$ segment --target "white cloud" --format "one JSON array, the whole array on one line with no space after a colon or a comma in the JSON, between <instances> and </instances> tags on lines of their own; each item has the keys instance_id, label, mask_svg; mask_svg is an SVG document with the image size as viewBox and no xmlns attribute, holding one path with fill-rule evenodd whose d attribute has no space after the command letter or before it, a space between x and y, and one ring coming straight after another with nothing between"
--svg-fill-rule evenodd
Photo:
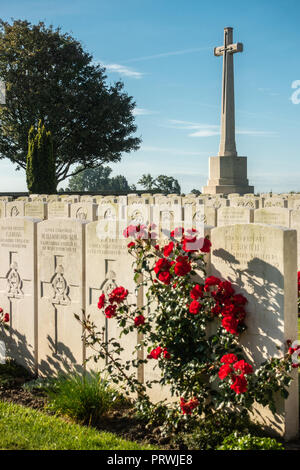
<instances>
[{"instance_id":1,"label":"white cloud","mask_svg":"<svg viewBox=\"0 0 300 470\"><path fill-rule=\"evenodd\" d=\"M143 145L140 150L140 151L149 152L166 153L176 155L181 155L198 156L204 154L206 155L206 152L198 152L192 151L182 150L178 148L158 147L152 146L145 146Z\"/></svg>"},{"instance_id":2,"label":"white cloud","mask_svg":"<svg viewBox=\"0 0 300 470\"><path fill-rule=\"evenodd\" d=\"M188 134L189 137L210 137L220 135L220 125L205 124L179 120L168 120L169 125L168 123L165 127L184 130L190 130L194 131ZM278 133L271 131L258 130L248 129L236 129L236 134L239 135L264 136L274 136Z\"/></svg>"},{"instance_id":3,"label":"white cloud","mask_svg":"<svg viewBox=\"0 0 300 470\"><path fill-rule=\"evenodd\" d=\"M212 49L212 47L206 46L207 47L195 48L191 48L187 49L168 52L155 54L154 55L144 56L127 60L123 62L126 63L141 61L167 57L172 56L182 55L190 53L203 51Z\"/></svg>"},{"instance_id":4,"label":"white cloud","mask_svg":"<svg viewBox=\"0 0 300 470\"><path fill-rule=\"evenodd\" d=\"M106 69L108 71L114 73L118 73L125 76L136 79L141 79L144 74L142 73L125 66L118 64L102 64Z\"/></svg>"},{"instance_id":5,"label":"white cloud","mask_svg":"<svg viewBox=\"0 0 300 470\"><path fill-rule=\"evenodd\" d=\"M134 109L133 114L133 115L137 116L148 115L157 114L157 112L156 111L152 111L148 109L144 108L138 108L138 107Z\"/></svg>"}]
</instances>

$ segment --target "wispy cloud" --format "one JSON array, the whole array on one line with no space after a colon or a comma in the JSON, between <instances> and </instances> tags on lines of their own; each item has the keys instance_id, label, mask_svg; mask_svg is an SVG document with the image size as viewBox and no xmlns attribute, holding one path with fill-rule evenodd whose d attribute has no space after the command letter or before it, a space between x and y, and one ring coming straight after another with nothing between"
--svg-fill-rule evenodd
<instances>
[{"instance_id":1,"label":"wispy cloud","mask_svg":"<svg viewBox=\"0 0 300 470\"><path fill-rule=\"evenodd\" d=\"M101 63L106 69L107 71L115 73L119 73L121 75L136 79L140 79L142 78L144 74L123 65L111 63L112 64L105 64Z\"/></svg>"},{"instance_id":2,"label":"wispy cloud","mask_svg":"<svg viewBox=\"0 0 300 470\"><path fill-rule=\"evenodd\" d=\"M275 92L270 88L258 88L258 91L262 92L260 93L268 94L270 96L277 96L281 95L277 92Z\"/></svg>"},{"instance_id":3,"label":"wispy cloud","mask_svg":"<svg viewBox=\"0 0 300 470\"><path fill-rule=\"evenodd\" d=\"M138 107L134 109L133 114L133 115L138 116L149 115L158 114L158 112L149 110L150 109L142 108L138 108Z\"/></svg>"},{"instance_id":4,"label":"wispy cloud","mask_svg":"<svg viewBox=\"0 0 300 470\"><path fill-rule=\"evenodd\" d=\"M140 150L140 151L149 152L164 153L176 155L182 155L197 156L206 154L206 152L199 152L183 150L179 148L160 147L143 145Z\"/></svg>"},{"instance_id":5,"label":"wispy cloud","mask_svg":"<svg viewBox=\"0 0 300 470\"><path fill-rule=\"evenodd\" d=\"M208 50L212 49L211 48L210 46L205 46L207 47L195 48L191 48L187 49L168 52L160 53L152 55L144 56L136 58L129 59L121 62L127 63L143 61L155 59L163 58L171 56L175 56L187 54L197 52Z\"/></svg>"},{"instance_id":6,"label":"wispy cloud","mask_svg":"<svg viewBox=\"0 0 300 470\"><path fill-rule=\"evenodd\" d=\"M188 134L189 137L209 137L213 136L220 135L220 125L216 125L201 123L197 123L188 121L176 120L168 120L168 123L165 127L184 130L189 130L194 131ZM263 136L276 136L277 132L260 130L250 129L240 129L236 128L236 134L240 135Z\"/></svg>"}]
</instances>

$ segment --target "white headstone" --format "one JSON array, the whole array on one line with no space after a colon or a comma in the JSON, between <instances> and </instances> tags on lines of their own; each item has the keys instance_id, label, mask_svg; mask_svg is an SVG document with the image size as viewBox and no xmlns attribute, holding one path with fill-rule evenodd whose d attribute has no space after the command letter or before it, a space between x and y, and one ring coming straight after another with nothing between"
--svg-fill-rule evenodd
<instances>
[{"instance_id":1,"label":"white headstone","mask_svg":"<svg viewBox=\"0 0 300 470\"><path fill-rule=\"evenodd\" d=\"M286 340L297 340L297 248L296 231L288 229L260 224L249 224L214 228L211 233L212 250L211 257L211 274L231 281L238 292L246 296L248 300L246 308L247 313L246 324L248 328L241 336L241 342L247 359L256 367L266 360L276 357L282 357L286 350ZM277 402L277 412L275 416L267 409L257 405L254 415L259 422L273 431L287 439L291 439L297 436L299 429L299 400L297 371L295 370L292 383L289 389L290 394L287 400L279 396Z\"/></svg>"},{"instance_id":2,"label":"white headstone","mask_svg":"<svg viewBox=\"0 0 300 470\"><path fill-rule=\"evenodd\" d=\"M37 308L35 292L36 292L36 244L37 220L27 218L20 217L16 218L0 219L0 255L1 259L0 272L0 305L2 309L10 315L9 328L8 332L3 329L4 340L6 348L7 354L33 373L37 373L37 346L36 342Z\"/></svg>"},{"instance_id":3,"label":"white headstone","mask_svg":"<svg viewBox=\"0 0 300 470\"><path fill-rule=\"evenodd\" d=\"M85 223L79 220L69 219L57 219L41 222L38 227L38 239L37 243L38 253L38 326L39 350L39 370L41 374L48 375L75 370L81 370L84 359L84 347L81 339L82 327L73 314L77 314L82 319L85 306L84 263L85 237Z\"/></svg>"}]
</instances>

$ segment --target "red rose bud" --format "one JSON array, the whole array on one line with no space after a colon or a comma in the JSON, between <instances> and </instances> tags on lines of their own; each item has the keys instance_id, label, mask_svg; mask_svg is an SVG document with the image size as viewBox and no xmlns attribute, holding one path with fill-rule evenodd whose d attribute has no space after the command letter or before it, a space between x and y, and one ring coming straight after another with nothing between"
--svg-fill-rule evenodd
<instances>
[{"instance_id":1,"label":"red rose bud","mask_svg":"<svg viewBox=\"0 0 300 470\"><path fill-rule=\"evenodd\" d=\"M137 327L144 324L145 320L145 317L142 315L137 315L139 316L135 317L134 322L136 327Z\"/></svg>"},{"instance_id":2,"label":"red rose bud","mask_svg":"<svg viewBox=\"0 0 300 470\"><path fill-rule=\"evenodd\" d=\"M101 294L99 298L98 304L98 308L100 309L103 308L103 307L105 303L105 294Z\"/></svg>"},{"instance_id":3,"label":"red rose bud","mask_svg":"<svg viewBox=\"0 0 300 470\"><path fill-rule=\"evenodd\" d=\"M128 245L128 248L132 248L135 247L135 243L133 242L129 242L131 243L128 243L127 247Z\"/></svg>"},{"instance_id":4,"label":"red rose bud","mask_svg":"<svg viewBox=\"0 0 300 470\"><path fill-rule=\"evenodd\" d=\"M5 313L3 320L5 322L9 322L9 318L10 318L8 313Z\"/></svg>"}]
</instances>

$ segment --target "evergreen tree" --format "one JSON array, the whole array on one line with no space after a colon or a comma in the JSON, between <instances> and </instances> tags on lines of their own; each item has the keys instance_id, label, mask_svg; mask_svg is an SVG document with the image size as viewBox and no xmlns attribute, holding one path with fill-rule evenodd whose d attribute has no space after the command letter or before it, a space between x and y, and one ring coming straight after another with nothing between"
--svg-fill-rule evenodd
<instances>
[{"instance_id":1,"label":"evergreen tree","mask_svg":"<svg viewBox=\"0 0 300 470\"><path fill-rule=\"evenodd\" d=\"M26 166L26 176L28 191L31 193L46 193L50 194L56 192L55 162L54 160L52 139L50 131L47 132L44 125L39 120L38 128L36 132L34 126L31 126L28 136L28 150Z\"/></svg>"}]
</instances>

